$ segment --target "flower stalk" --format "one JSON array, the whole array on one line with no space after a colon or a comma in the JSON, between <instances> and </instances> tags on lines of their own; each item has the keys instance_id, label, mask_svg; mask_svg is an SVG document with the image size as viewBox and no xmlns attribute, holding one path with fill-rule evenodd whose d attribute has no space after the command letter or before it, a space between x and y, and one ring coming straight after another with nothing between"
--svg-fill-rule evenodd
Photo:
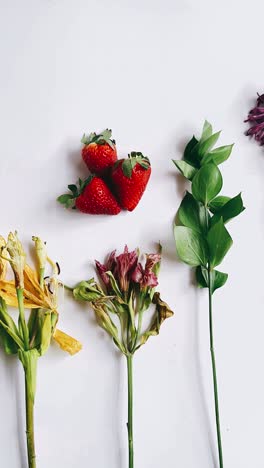
<instances>
[{"instance_id":1,"label":"flower stalk","mask_svg":"<svg viewBox=\"0 0 264 468\"><path fill-rule=\"evenodd\" d=\"M33 349L28 351L19 353L19 357L22 363L24 369L25 381L25 395L26 417L26 428L27 446L28 468L36 468L35 436L34 431L34 407L36 387L37 369L37 365L39 354Z\"/></svg>"},{"instance_id":2,"label":"flower stalk","mask_svg":"<svg viewBox=\"0 0 264 468\"><path fill-rule=\"evenodd\" d=\"M17 355L23 366L25 379L26 438L27 442L27 448L28 468L36 468L36 458L34 428L34 406L36 389L37 365L39 357L45 354L49 347L51 339L55 340L61 348L73 355L81 349L80 343L57 329L58 315L57 309L58 283L53 274L47 278L47 284L44 280L46 260L45 244L38 238L33 238L36 249L36 258L38 262L38 271L33 270L26 262L26 255L16 232L9 234L7 242L0 236L0 325L1 341L4 349L7 354ZM8 310L8 306L18 308L19 314L16 324ZM12 268L14 276L14 281L6 280L6 269L8 262ZM25 309L31 309L28 320L25 313ZM50 288L51 282L53 286L52 292Z\"/></svg>"},{"instance_id":3,"label":"flower stalk","mask_svg":"<svg viewBox=\"0 0 264 468\"><path fill-rule=\"evenodd\" d=\"M139 259L140 254L138 249L131 252L125 247L124 252L117 257L115 251L110 254L105 264L96 261L96 267L101 282L96 282L93 278L87 281L81 281L72 291L74 298L80 301L87 301L94 311L99 326L107 332L122 354L126 357L127 369L127 380L128 414L127 423L129 468L134 468L133 412L133 357L136 351L152 336L158 335L163 321L174 314L169 307L160 297L159 293L154 290L158 284L158 274L161 257L161 246L157 254L146 255L144 267ZM151 304L154 309L154 315L150 316L149 325L142 329L143 316L149 311ZM66 288L71 292L71 288Z\"/></svg>"},{"instance_id":4,"label":"flower stalk","mask_svg":"<svg viewBox=\"0 0 264 468\"><path fill-rule=\"evenodd\" d=\"M134 468L134 451L133 428L133 354L131 354L126 356L127 362L127 370L128 392L128 420L127 424L128 438L129 462L129 468Z\"/></svg>"},{"instance_id":5,"label":"flower stalk","mask_svg":"<svg viewBox=\"0 0 264 468\"><path fill-rule=\"evenodd\" d=\"M189 141L184 151L183 159L179 161L173 161L176 166L183 176L191 182L191 193L187 191L178 210L174 230L177 253L181 260L192 267L196 267L196 276L198 288L208 288L209 308L210 351L212 370L216 429L218 449L219 468L223 468L223 456L220 421L216 364L214 347L212 298L215 291L220 288L226 283L228 275L215 269L222 261L233 243L232 239L226 227L228 221L242 213L244 209L241 193L234 197L219 196L223 183L223 178L218 166L230 157L233 145L223 146L213 149L221 133L213 133L211 124L205 121L201 137L198 141L195 136Z\"/></svg>"},{"instance_id":6,"label":"flower stalk","mask_svg":"<svg viewBox=\"0 0 264 468\"><path fill-rule=\"evenodd\" d=\"M213 379L214 394L215 414L217 437L218 447L219 467L223 468L223 460L222 445L221 432L220 419L219 408L218 389L217 378L216 363L214 347L213 319L213 314L212 297L213 293L212 288L212 275L210 269L210 265L208 268L208 287L209 309L209 322L210 344L210 349L212 369Z\"/></svg>"}]
</instances>

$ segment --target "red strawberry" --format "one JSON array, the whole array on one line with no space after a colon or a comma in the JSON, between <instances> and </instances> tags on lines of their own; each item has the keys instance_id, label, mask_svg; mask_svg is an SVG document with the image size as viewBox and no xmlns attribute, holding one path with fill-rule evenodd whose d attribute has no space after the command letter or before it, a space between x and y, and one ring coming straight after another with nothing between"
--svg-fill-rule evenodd
<instances>
[{"instance_id":1,"label":"red strawberry","mask_svg":"<svg viewBox=\"0 0 264 468\"><path fill-rule=\"evenodd\" d=\"M68 188L72 193L61 195L57 200L68 208L76 208L83 213L96 214L105 214L114 215L119 214L121 210L115 198L105 183L101 178L95 176L91 176L83 182L80 178L79 181L79 188L75 185L69 185Z\"/></svg>"},{"instance_id":2,"label":"red strawberry","mask_svg":"<svg viewBox=\"0 0 264 468\"><path fill-rule=\"evenodd\" d=\"M149 159L138 152L132 152L127 159L122 159L116 162L112 170L112 176L113 188L120 204L122 208L133 211L139 202L144 192L151 174L151 168Z\"/></svg>"},{"instance_id":3,"label":"red strawberry","mask_svg":"<svg viewBox=\"0 0 264 468\"><path fill-rule=\"evenodd\" d=\"M116 150L115 141L111 139L112 131L107 129L100 134L92 133L87 136L84 134L81 141L84 145L82 152L82 157L85 163L91 172L101 176L105 175L108 171L113 165L117 159L117 154Z\"/></svg>"}]
</instances>

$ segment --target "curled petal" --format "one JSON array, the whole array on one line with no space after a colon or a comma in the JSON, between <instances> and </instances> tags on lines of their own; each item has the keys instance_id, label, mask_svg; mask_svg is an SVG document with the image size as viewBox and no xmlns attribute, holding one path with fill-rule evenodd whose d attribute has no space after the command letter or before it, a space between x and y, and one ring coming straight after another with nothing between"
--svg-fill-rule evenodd
<instances>
[{"instance_id":1,"label":"curled petal","mask_svg":"<svg viewBox=\"0 0 264 468\"><path fill-rule=\"evenodd\" d=\"M129 252L127 246L124 247L124 253L119 255L116 259L116 267L115 276L118 281L121 290L125 292L128 291L130 279L133 272L137 265L138 261L138 254L136 250Z\"/></svg>"},{"instance_id":2,"label":"curled petal","mask_svg":"<svg viewBox=\"0 0 264 468\"><path fill-rule=\"evenodd\" d=\"M24 304L25 308L29 308L33 309L36 308L53 309L50 299L48 291L46 287L42 290L39 285L36 272L27 265L26 264L24 272L24 280L25 284L24 291ZM10 281L0 280L0 295L5 301L7 305L14 307L18 307L16 288L16 285L14 281Z\"/></svg>"},{"instance_id":3,"label":"curled petal","mask_svg":"<svg viewBox=\"0 0 264 468\"><path fill-rule=\"evenodd\" d=\"M112 251L108 258L107 262L106 263L106 267L107 271L111 271L113 274L113 271L116 265L116 250Z\"/></svg>"},{"instance_id":4,"label":"curled petal","mask_svg":"<svg viewBox=\"0 0 264 468\"><path fill-rule=\"evenodd\" d=\"M141 263L138 263L131 276L132 281L134 281L136 283L141 283L143 279L144 271L143 267Z\"/></svg>"},{"instance_id":5,"label":"curled petal","mask_svg":"<svg viewBox=\"0 0 264 468\"><path fill-rule=\"evenodd\" d=\"M101 279L105 285L106 286L108 286L110 281L109 278L109 277L106 273L108 270L106 266L102 264L98 261L96 260L95 262L97 271Z\"/></svg>"},{"instance_id":6,"label":"curled petal","mask_svg":"<svg viewBox=\"0 0 264 468\"><path fill-rule=\"evenodd\" d=\"M159 254L147 254L146 257L146 264L145 268L148 270L152 270L155 265L161 261L161 255Z\"/></svg>"},{"instance_id":7,"label":"curled petal","mask_svg":"<svg viewBox=\"0 0 264 468\"><path fill-rule=\"evenodd\" d=\"M151 271L145 271L145 273L143 279L143 287L148 287L153 288L157 286L158 284L158 280L156 275Z\"/></svg>"},{"instance_id":8,"label":"curled petal","mask_svg":"<svg viewBox=\"0 0 264 468\"><path fill-rule=\"evenodd\" d=\"M100 277L104 284L108 287L110 282L109 277L106 273L109 271L113 273L114 275L116 264L116 251L112 251L107 260L105 264L101 264L100 262L96 260L95 262L97 271Z\"/></svg>"}]
</instances>

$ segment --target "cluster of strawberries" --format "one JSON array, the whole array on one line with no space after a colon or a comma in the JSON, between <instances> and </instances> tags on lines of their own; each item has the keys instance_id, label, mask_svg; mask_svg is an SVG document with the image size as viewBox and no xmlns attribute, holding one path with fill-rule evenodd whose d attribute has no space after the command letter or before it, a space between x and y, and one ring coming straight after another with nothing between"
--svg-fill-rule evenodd
<instances>
[{"instance_id":1,"label":"cluster of strawberries","mask_svg":"<svg viewBox=\"0 0 264 468\"><path fill-rule=\"evenodd\" d=\"M149 159L139 152L131 152L126 159L118 159L115 141L112 138L112 130L107 129L99 134L93 132L89 136L84 135L81 141L84 145L82 149L82 156L83 160L92 174L84 181L79 178L78 185L68 185L68 188L71 193L64 194L57 198L59 202L68 208L76 208L82 212L92 214L106 214L115 215L120 213L121 208L129 211L133 211L139 202L144 192L151 174L151 168Z\"/></svg>"}]
</instances>

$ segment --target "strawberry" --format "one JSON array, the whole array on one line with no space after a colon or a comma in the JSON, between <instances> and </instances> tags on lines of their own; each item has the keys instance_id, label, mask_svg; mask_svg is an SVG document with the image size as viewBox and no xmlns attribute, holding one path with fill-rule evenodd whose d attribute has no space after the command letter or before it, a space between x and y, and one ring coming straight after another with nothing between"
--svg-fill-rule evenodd
<instances>
[{"instance_id":1,"label":"strawberry","mask_svg":"<svg viewBox=\"0 0 264 468\"><path fill-rule=\"evenodd\" d=\"M130 211L133 211L139 202L144 192L151 174L150 160L139 152L132 152L127 159L118 160L114 165L111 176L113 184L113 188L121 207Z\"/></svg>"},{"instance_id":2,"label":"strawberry","mask_svg":"<svg viewBox=\"0 0 264 468\"><path fill-rule=\"evenodd\" d=\"M83 213L96 214L105 214L114 215L119 214L121 210L115 198L105 183L101 178L94 176L90 176L89 178L83 181L79 178L79 188L75 185L69 185L68 188L72 193L61 195L57 200L68 208L76 208Z\"/></svg>"},{"instance_id":3,"label":"strawberry","mask_svg":"<svg viewBox=\"0 0 264 468\"><path fill-rule=\"evenodd\" d=\"M84 145L82 152L82 157L84 161L88 168L91 172L101 176L105 175L113 165L117 159L117 154L116 150L115 141L111 139L112 131L107 129L100 133L101 134L91 133L87 136L84 134L81 141Z\"/></svg>"}]
</instances>

